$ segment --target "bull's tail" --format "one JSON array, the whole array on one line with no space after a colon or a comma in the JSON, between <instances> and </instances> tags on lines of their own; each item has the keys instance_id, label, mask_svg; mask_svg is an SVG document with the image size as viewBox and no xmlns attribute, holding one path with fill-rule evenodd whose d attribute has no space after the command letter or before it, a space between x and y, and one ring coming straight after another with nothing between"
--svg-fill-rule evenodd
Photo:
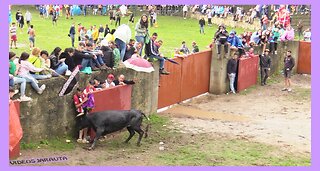
<instances>
[{"instance_id":1,"label":"bull's tail","mask_svg":"<svg viewBox=\"0 0 320 171\"><path fill-rule=\"evenodd\" d=\"M148 136L148 131L150 127L150 118L142 112L141 113L148 121L147 125L145 129L145 134L144 132L145 136L143 137L147 138Z\"/></svg>"}]
</instances>

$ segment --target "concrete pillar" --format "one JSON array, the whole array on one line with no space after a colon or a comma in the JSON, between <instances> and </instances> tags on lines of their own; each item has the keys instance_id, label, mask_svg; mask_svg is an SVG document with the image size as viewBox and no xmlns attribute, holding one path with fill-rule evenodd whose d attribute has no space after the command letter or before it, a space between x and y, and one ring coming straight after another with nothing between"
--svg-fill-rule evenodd
<instances>
[{"instance_id":1,"label":"concrete pillar","mask_svg":"<svg viewBox=\"0 0 320 171\"><path fill-rule=\"evenodd\" d=\"M221 54L221 59L218 59L217 54L216 46L214 46L212 50L212 56L210 74L210 82L209 93L216 94L223 94L228 92L229 88L229 81L227 75L227 63L230 58L229 54L227 54L228 58L223 58L224 54L224 48L222 45Z\"/></svg>"},{"instance_id":2,"label":"concrete pillar","mask_svg":"<svg viewBox=\"0 0 320 171\"><path fill-rule=\"evenodd\" d=\"M291 54L295 61L295 65L292 71L292 73L297 73L298 64L299 52L299 41L291 41L287 42L287 48L286 53L289 50L291 50L292 53Z\"/></svg>"}]
</instances>

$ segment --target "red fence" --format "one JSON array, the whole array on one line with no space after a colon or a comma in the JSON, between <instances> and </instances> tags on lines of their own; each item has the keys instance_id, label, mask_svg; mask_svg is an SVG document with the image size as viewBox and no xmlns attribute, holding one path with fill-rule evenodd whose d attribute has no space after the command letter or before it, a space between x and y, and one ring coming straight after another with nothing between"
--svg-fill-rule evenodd
<instances>
[{"instance_id":1,"label":"red fence","mask_svg":"<svg viewBox=\"0 0 320 171\"><path fill-rule=\"evenodd\" d=\"M299 50L298 65L297 72L301 74L311 74L311 42L307 42L301 41L299 43Z\"/></svg>"},{"instance_id":2,"label":"red fence","mask_svg":"<svg viewBox=\"0 0 320 171\"><path fill-rule=\"evenodd\" d=\"M11 150L9 149L9 158L12 159L16 158L20 156L20 141L22 137L22 130L20 122L20 102L18 101L13 101L9 103L9 146L10 144L9 148L13 148Z\"/></svg>"},{"instance_id":3,"label":"red fence","mask_svg":"<svg viewBox=\"0 0 320 171\"><path fill-rule=\"evenodd\" d=\"M211 60L212 52L211 50L208 50L193 54L183 59L179 58L173 59L180 64L178 65L174 64L167 61L165 67L171 74L166 76L164 75L161 76L159 82L160 84L158 98L158 108L162 108L182 101L201 94L205 93L209 91L210 71Z\"/></svg>"},{"instance_id":4,"label":"red fence","mask_svg":"<svg viewBox=\"0 0 320 171\"><path fill-rule=\"evenodd\" d=\"M257 78L259 63L258 65L259 59L259 57L253 57L249 58L241 58L239 61L238 74L237 91L239 92L257 83Z\"/></svg>"},{"instance_id":5,"label":"red fence","mask_svg":"<svg viewBox=\"0 0 320 171\"><path fill-rule=\"evenodd\" d=\"M95 112L107 110L130 110L131 108L131 101L132 85L122 85L98 91L97 91L93 93L94 95L95 103L95 107L92 112Z\"/></svg>"}]
</instances>

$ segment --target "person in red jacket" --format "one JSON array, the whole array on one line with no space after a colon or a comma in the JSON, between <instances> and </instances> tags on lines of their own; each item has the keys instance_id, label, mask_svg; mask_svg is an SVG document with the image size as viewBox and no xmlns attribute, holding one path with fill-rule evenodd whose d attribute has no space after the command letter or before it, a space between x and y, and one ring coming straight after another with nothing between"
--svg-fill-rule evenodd
<instances>
[{"instance_id":1,"label":"person in red jacket","mask_svg":"<svg viewBox=\"0 0 320 171\"><path fill-rule=\"evenodd\" d=\"M77 117L81 120L84 115L84 111L83 107L82 107L85 102L87 102L88 98L84 95L83 90L79 88L77 88L77 91L75 95L74 93L73 100L76 108L77 114L76 118ZM86 140L88 128L85 128L79 131L79 137L77 141L79 143L88 143L90 142Z\"/></svg>"}]
</instances>

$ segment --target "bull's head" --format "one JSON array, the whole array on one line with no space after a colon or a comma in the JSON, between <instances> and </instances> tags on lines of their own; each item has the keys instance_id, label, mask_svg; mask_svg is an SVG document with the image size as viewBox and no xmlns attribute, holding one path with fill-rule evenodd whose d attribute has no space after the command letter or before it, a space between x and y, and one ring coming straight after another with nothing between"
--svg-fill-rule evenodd
<instances>
[{"instance_id":1,"label":"bull's head","mask_svg":"<svg viewBox=\"0 0 320 171\"><path fill-rule=\"evenodd\" d=\"M84 115L76 117L76 130L78 131L84 129L82 128L86 128L89 127L90 123L89 124L89 120L86 113Z\"/></svg>"}]
</instances>

